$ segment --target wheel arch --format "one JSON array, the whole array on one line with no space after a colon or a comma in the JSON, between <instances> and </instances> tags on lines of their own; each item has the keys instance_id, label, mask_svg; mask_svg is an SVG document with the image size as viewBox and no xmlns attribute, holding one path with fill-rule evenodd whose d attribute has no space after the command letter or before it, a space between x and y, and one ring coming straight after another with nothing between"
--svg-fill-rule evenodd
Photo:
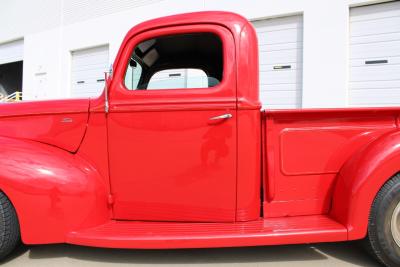
<instances>
[{"instance_id":1,"label":"wheel arch","mask_svg":"<svg viewBox=\"0 0 400 267\"><path fill-rule=\"evenodd\" d=\"M348 160L344 164L338 174L332 198L332 208L329 215L347 227L348 231L348 240L354 240L364 238L367 233L369 213L374 200L381 187L392 177L400 172L400 131L396 130L385 134L359 150Z\"/></svg>"},{"instance_id":2,"label":"wheel arch","mask_svg":"<svg viewBox=\"0 0 400 267\"><path fill-rule=\"evenodd\" d=\"M0 146L2 150L0 154L0 189L9 199L16 211L19 222L22 241L27 244L59 243L64 242L66 234L71 231L99 224L109 219L110 214L107 203L108 189L104 179L99 174L94 167L84 159L56 147L32 141L0 137Z\"/></svg>"}]
</instances>

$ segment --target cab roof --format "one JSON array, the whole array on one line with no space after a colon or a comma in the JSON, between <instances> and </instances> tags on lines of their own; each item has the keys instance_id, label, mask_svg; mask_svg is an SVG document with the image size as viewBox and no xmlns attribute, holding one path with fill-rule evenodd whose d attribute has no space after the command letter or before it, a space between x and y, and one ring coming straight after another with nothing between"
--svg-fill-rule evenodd
<instances>
[{"instance_id":1,"label":"cab roof","mask_svg":"<svg viewBox=\"0 0 400 267\"><path fill-rule=\"evenodd\" d=\"M242 16L235 13L222 11L203 11L201 12L196 12L167 16L146 21L138 24L130 29L126 35L121 45L121 48L117 55L115 63L119 60L120 54L128 41L130 39L134 36L146 31L166 27L178 25L203 24L216 24L224 27L228 29L232 34L236 42L240 38L240 34L244 26L250 24L248 20Z\"/></svg>"}]
</instances>

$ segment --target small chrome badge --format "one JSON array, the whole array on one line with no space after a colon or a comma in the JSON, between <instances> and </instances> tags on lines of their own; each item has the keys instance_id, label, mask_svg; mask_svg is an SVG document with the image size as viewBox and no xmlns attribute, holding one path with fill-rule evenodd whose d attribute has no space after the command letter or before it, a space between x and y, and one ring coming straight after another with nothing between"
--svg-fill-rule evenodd
<instances>
[{"instance_id":1,"label":"small chrome badge","mask_svg":"<svg viewBox=\"0 0 400 267\"><path fill-rule=\"evenodd\" d=\"M64 118L60 121L63 123L72 123L73 122L72 118L71 118L65 117L67 118Z\"/></svg>"}]
</instances>

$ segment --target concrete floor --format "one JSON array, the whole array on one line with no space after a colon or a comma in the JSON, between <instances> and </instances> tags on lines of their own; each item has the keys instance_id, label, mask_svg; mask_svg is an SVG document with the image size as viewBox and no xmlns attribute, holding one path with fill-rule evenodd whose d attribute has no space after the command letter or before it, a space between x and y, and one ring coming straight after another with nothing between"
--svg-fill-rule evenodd
<instances>
[{"instance_id":1,"label":"concrete floor","mask_svg":"<svg viewBox=\"0 0 400 267\"><path fill-rule=\"evenodd\" d=\"M55 266L59 267L66 266L93 266L125 266L129 265L136 266L209 266L272 266L276 267L285 266L354 266L380 266L356 243L341 243L285 246L238 248L208 249L170 250L133 250L107 249L83 247L68 245L53 245L20 247L1 265L6 266Z\"/></svg>"}]
</instances>

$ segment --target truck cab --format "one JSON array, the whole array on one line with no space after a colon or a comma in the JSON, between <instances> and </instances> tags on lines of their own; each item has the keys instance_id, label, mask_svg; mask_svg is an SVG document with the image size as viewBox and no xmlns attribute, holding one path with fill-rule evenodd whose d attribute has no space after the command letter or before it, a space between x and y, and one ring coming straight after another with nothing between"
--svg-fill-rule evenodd
<instances>
[{"instance_id":1,"label":"truck cab","mask_svg":"<svg viewBox=\"0 0 400 267\"><path fill-rule=\"evenodd\" d=\"M254 29L249 25L236 25L242 29L240 33L234 32L225 26L212 23L208 20L194 25L183 23L176 25L169 25L163 22L164 27L144 31L126 40L116 62L112 80L109 86L109 101L108 126L111 185L115 202L113 209L116 218L126 220L224 222L233 222L237 220L236 194L237 165L246 173L251 168L260 169L260 136L246 136L246 132L238 133L239 129L245 129L260 133L260 104L255 93L253 99L241 99L242 104L238 102L237 93L245 95L250 84L238 84L236 74L241 62L237 61L235 41L241 42L240 34L246 34L254 37ZM242 221L254 219L259 216L259 192L260 176L253 170L253 175L245 174L247 182L252 187L239 211ZM247 149L252 148L245 161L238 157L238 142L243 140ZM257 84L257 54L253 53L254 69L249 72L251 83ZM240 126L243 122L249 125L245 127Z\"/></svg>"}]
</instances>

